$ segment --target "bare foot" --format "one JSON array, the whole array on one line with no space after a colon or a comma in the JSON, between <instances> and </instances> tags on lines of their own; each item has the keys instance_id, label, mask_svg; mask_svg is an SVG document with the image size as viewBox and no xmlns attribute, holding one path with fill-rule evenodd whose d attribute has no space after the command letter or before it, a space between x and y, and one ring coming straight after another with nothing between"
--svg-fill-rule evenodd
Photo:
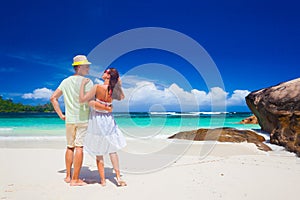
<instances>
[{"instance_id":1,"label":"bare foot","mask_svg":"<svg viewBox=\"0 0 300 200\"><path fill-rule=\"evenodd\" d=\"M104 179L105 180L101 180L100 183L102 186L106 186L106 180Z\"/></svg>"},{"instance_id":2,"label":"bare foot","mask_svg":"<svg viewBox=\"0 0 300 200\"><path fill-rule=\"evenodd\" d=\"M78 180L71 180L70 182L70 186L82 186L87 185L87 183L80 179L76 179Z\"/></svg>"},{"instance_id":3,"label":"bare foot","mask_svg":"<svg viewBox=\"0 0 300 200\"><path fill-rule=\"evenodd\" d=\"M65 179L64 177L64 181L67 183L70 183L71 179L70 177L66 177Z\"/></svg>"},{"instance_id":4,"label":"bare foot","mask_svg":"<svg viewBox=\"0 0 300 200\"><path fill-rule=\"evenodd\" d=\"M116 178L117 186L120 187L127 186L127 183L123 180L120 178Z\"/></svg>"}]
</instances>

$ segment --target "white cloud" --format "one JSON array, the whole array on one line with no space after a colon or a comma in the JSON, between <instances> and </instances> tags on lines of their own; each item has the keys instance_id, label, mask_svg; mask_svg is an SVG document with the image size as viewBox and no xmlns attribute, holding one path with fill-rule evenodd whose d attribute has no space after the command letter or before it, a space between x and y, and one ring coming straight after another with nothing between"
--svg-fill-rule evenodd
<instances>
[{"instance_id":1,"label":"white cloud","mask_svg":"<svg viewBox=\"0 0 300 200\"><path fill-rule=\"evenodd\" d=\"M22 95L22 98L27 99L49 99L51 96L53 92L54 91L50 89L43 87L45 88L39 88L34 90L33 93L26 93Z\"/></svg>"},{"instance_id":2,"label":"white cloud","mask_svg":"<svg viewBox=\"0 0 300 200\"><path fill-rule=\"evenodd\" d=\"M136 85L141 83L141 82L158 83L158 81L156 80L146 78L138 76L132 75L123 75L125 76L120 76L122 80L122 84L124 88L126 88L135 87ZM167 86L161 83L161 80L159 85Z\"/></svg>"},{"instance_id":3,"label":"white cloud","mask_svg":"<svg viewBox=\"0 0 300 200\"><path fill-rule=\"evenodd\" d=\"M216 106L221 106L226 104L226 99L228 95L229 94L222 89L223 88L218 87L214 87L207 93L204 91L200 91L196 89L193 89L191 92L196 98L200 106L207 106L212 104Z\"/></svg>"},{"instance_id":4,"label":"white cloud","mask_svg":"<svg viewBox=\"0 0 300 200\"><path fill-rule=\"evenodd\" d=\"M227 105L229 106L242 105L246 105L245 101L245 97L251 92L247 90L235 90L232 95L227 101Z\"/></svg>"},{"instance_id":5,"label":"white cloud","mask_svg":"<svg viewBox=\"0 0 300 200\"><path fill-rule=\"evenodd\" d=\"M135 81L134 77L131 77L122 79L123 85L125 84L128 86L123 88L125 96L124 101L114 101L114 108L116 112L126 111L124 112L137 110L140 111L155 111L155 109L163 107L163 109L167 110L190 111L196 111L205 108L211 108L212 105L221 108L227 106L245 106L245 98L250 92L247 90L236 90L231 94L230 94L219 87L212 87L209 92L196 89L193 89L189 91L185 90L174 83L169 86L164 87L158 86L151 81L141 78ZM53 92L53 90L44 87L36 89L31 93L26 93L21 97L25 99L49 99ZM104 83L100 80L95 78L94 83Z\"/></svg>"},{"instance_id":6,"label":"white cloud","mask_svg":"<svg viewBox=\"0 0 300 200\"><path fill-rule=\"evenodd\" d=\"M103 84L104 83L103 80L99 79L100 78L95 78L94 81L95 84Z\"/></svg>"},{"instance_id":7,"label":"white cloud","mask_svg":"<svg viewBox=\"0 0 300 200\"><path fill-rule=\"evenodd\" d=\"M160 89L152 82L146 81L141 81L139 82L135 82L134 86L128 88L124 88L125 99L122 101L114 101L114 107L116 111L127 111L133 108L143 108L148 109L155 105L159 105L165 108L166 110L171 109L185 111L197 110L202 107L209 107L212 105L221 108L227 106L245 106L245 96L249 94L249 90L235 90L231 96L228 95L230 94L219 87L211 88L209 92L193 89L190 91L186 91L174 83L167 87ZM132 85L133 81L129 84Z\"/></svg>"}]
</instances>

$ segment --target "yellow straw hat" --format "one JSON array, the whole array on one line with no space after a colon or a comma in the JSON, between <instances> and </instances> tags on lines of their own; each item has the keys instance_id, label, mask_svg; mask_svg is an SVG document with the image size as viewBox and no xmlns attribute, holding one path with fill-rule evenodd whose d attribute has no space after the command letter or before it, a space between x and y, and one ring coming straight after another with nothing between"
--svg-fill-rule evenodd
<instances>
[{"instance_id":1,"label":"yellow straw hat","mask_svg":"<svg viewBox=\"0 0 300 200\"><path fill-rule=\"evenodd\" d=\"M86 56L82 55L78 55L74 57L73 60L72 66L84 65L88 65L92 64L88 61Z\"/></svg>"}]
</instances>

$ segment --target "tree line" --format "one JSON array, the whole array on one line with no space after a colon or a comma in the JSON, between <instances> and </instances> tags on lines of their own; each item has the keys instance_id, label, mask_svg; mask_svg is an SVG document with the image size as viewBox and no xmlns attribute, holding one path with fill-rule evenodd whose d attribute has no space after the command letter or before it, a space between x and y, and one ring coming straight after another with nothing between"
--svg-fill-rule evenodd
<instances>
[{"instance_id":1,"label":"tree line","mask_svg":"<svg viewBox=\"0 0 300 200\"><path fill-rule=\"evenodd\" d=\"M0 96L0 113L20 112L52 112L55 110L50 102L43 105L38 105L34 106L30 105L25 105L21 103L15 103L10 99L4 100L2 96Z\"/></svg>"}]
</instances>

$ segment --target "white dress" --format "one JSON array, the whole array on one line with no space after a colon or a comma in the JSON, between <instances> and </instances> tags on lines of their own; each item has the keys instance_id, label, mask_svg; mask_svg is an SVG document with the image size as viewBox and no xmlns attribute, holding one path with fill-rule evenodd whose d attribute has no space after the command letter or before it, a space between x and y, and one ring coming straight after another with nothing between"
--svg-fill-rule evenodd
<instances>
[{"instance_id":1,"label":"white dress","mask_svg":"<svg viewBox=\"0 0 300 200\"><path fill-rule=\"evenodd\" d=\"M89 116L87 133L85 137L84 147L87 152L94 156L99 155L104 155L110 153L115 152L122 148L126 146L126 141L121 131L118 127L116 123L112 114L108 112L104 111L98 111L91 108L90 114ZM110 103L103 102L97 99L95 100L103 104L108 104Z\"/></svg>"}]
</instances>

